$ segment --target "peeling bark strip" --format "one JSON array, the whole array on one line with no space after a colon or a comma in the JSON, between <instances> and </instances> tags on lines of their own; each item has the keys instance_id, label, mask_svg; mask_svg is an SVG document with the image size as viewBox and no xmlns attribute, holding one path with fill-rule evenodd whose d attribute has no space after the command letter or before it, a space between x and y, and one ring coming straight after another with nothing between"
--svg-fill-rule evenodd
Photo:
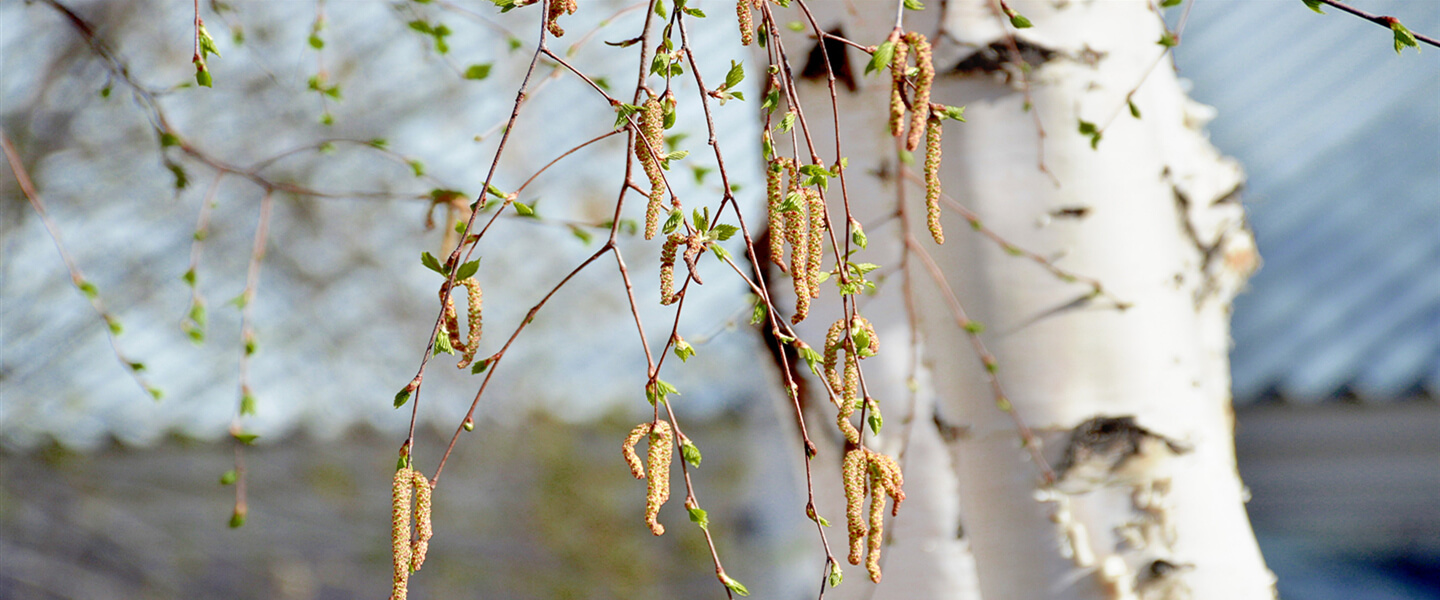
<instances>
[{"instance_id":1,"label":"peeling bark strip","mask_svg":"<svg viewBox=\"0 0 1440 600\"><path fill-rule=\"evenodd\" d=\"M950 69L951 73L962 75L989 74L1000 73L1009 78L1018 65L1009 45L1005 40L999 40L977 50L963 59ZM1019 61L1033 71L1042 65L1054 59L1059 53L1053 50L1018 37L1014 40L1019 56Z\"/></svg>"},{"instance_id":2,"label":"peeling bark strip","mask_svg":"<svg viewBox=\"0 0 1440 600\"><path fill-rule=\"evenodd\" d=\"M1115 417L1097 416L1083 422L1073 429L1062 459L1057 468L1058 481L1057 488L1067 493L1082 493L1107 485L1132 484L1152 474L1157 463L1190 451L1188 447L1138 425L1133 415Z\"/></svg>"}]
</instances>

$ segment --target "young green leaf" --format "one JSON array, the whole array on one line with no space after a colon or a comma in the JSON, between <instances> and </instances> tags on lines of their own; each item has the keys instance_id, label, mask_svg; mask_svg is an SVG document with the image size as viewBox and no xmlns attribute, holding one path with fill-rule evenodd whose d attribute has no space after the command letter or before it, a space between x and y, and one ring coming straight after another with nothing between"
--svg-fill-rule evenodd
<instances>
[{"instance_id":1,"label":"young green leaf","mask_svg":"<svg viewBox=\"0 0 1440 600\"><path fill-rule=\"evenodd\" d=\"M1090 138L1090 144L1093 149L1098 149L1098 144L1102 136L1102 132L1097 127L1094 123L1083 120L1078 120L1078 129L1079 133Z\"/></svg>"},{"instance_id":2,"label":"young green leaf","mask_svg":"<svg viewBox=\"0 0 1440 600\"><path fill-rule=\"evenodd\" d=\"M534 217L535 213L534 209L528 205L517 201L513 201L512 206L517 214L517 215L527 217Z\"/></svg>"},{"instance_id":3,"label":"young green leaf","mask_svg":"<svg viewBox=\"0 0 1440 600\"><path fill-rule=\"evenodd\" d=\"M721 580L724 585L736 594L742 596L748 596L750 591L740 582L730 577L721 571L720 576ZM906 0L908 4L912 0Z\"/></svg>"},{"instance_id":4,"label":"young green leaf","mask_svg":"<svg viewBox=\"0 0 1440 600\"><path fill-rule=\"evenodd\" d=\"M724 87L728 89L733 88L743 81L745 74L742 62L731 61L731 66L726 76Z\"/></svg>"},{"instance_id":5,"label":"young green leaf","mask_svg":"<svg viewBox=\"0 0 1440 600\"><path fill-rule=\"evenodd\" d=\"M687 508L689 514L690 520L700 526L700 528L708 530L708 513L703 509L696 507L696 508Z\"/></svg>"},{"instance_id":6,"label":"young green leaf","mask_svg":"<svg viewBox=\"0 0 1440 600\"><path fill-rule=\"evenodd\" d=\"M690 465L697 468L700 466L702 459L701 453L697 446L687 438L683 438L681 446L681 450L682 458Z\"/></svg>"},{"instance_id":7,"label":"young green leaf","mask_svg":"<svg viewBox=\"0 0 1440 600\"><path fill-rule=\"evenodd\" d=\"M1393 18L1389 18L1389 26L1392 30L1394 35L1394 48L1398 55L1402 53L1403 48L1408 47L1412 47L1416 49L1417 53L1421 51L1417 40L1413 34L1399 21Z\"/></svg>"},{"instance_id":8,"label":"young green leaf","mask_svg":"<svg viewBox=\"0 0 1440 600\"><path fill-rule=\"evenodd\" d=\"M873 72L882 71L888 68L893 59L895 45L894 42L886 41L877 47L865 69L865 74L868 75Z\"/></svg>"},{"instance_id":9,"label":"young green leaf","mask_svg":"<svg viewBox=\"0 0 1440 600\"><path fill-rule=\"evenodd\" d=\"M1319 14L1325 14L1321 8L1321 4L1320 0L1303 0L1304 2L1310 9Z\"/></svg>"},{"instance_id":10,"label":"young green leaf","mask_svg":"<svg viewBox=\"0 0 1440 600\"><path fill-rule=\"evenodd\" d=\"M731 237L740 230L737 226L726 224L718 224L710 232L711 237L720 241L725 241L731 238Z\"/></svg>"},{"instance_id":11,"label":"young green leaf","mask_svg":"<svg viewBox=\"0 0 1440 600\"><path fill-rule=\"evenodd\" d=\"M695 355L695 351L692 345L677 335L673 350L674 354L684 362L688 362L688 358Z\"/></svg>"},{"instance_id":12,"label":"young green leaf","mask_svg":"<svg viewBox=\"0 0 1440 600\"><path fill-rule=\"evenodd\" d=\"M683 221L683 213L678 209L672 209L667 219L662 228L663 233L670 234L677 230L679 226Z\"/></svg>"},{"instance_id":13,"label":"young green leaf","mask_svg":"<svg viewBox=\"0 0 1440 600\"><path fill-rule=\"evenodd\" d=\"M234 484L238 479L238 473L234 468L223 472L219 479L219 483L221 486Z\"/></svg>"},{"instance_id":14,"label":"young green leaf","mask_svg":"<svg viewBox=\"0 0 1440 600\"><path fill-rule=\"evenodd\" d=\"M458 270L456 276L457 281L467 279L473 276L478 270L480 259L475 259L477 260L462 264Z\"/></svg>"},{"instance_id":15,"label":"young green leaf","mask_svg":"<svg viewBox=\"0 0 1440 600\"><path fill-rule=\"evenodd\" d=\"M797 116L795 112L791 111L786 113L779 123L777 130L780 133L788 133L793 127Z\"/></svg>"},{"instance_id":16,"label":"young green leaf","mask_svg":"<svg viewBox=\"0 0 1440 600\"><path fill-rule=\"evenodd\" d=\"M828 583L831 588L837 587L839 585L843 582L843 573L837 563L832 562L830 568L830 572L828 576Z\"/></svg>"},{"instance_id":17,"label":"young green leaf","mask_svg":"<svg viewBox=\"0 0 1440 600\"><path fill-rule=\"evenodd\" d=\"M431 270L443 276L448 277L448 273L442 266L439 260L433 255L427 251L422 252L422 265Z\"/></svg>"},{"instance_id":18,"label":"young green leaf","mask_svg":"<svg viewBox=\"0 0 1440 600\"><path fill-rule=\"evenodd\" d=\"M446 327L442 325L437 332L434 341L433 355L437 355L443 352L452 355L456 353L449 339L449 333Z\"/></svg>"},{"instance_id":19,"label":"young green leaf","mask_svg":"<svg viewBox=\"0 0 1440 600\"><path fill-rule=\"evenodd\" d=\"M475 80L477 81L486 79L490 74L493 63L471 64L466 70L463 77L468 80Z\"/></svg>"},{"instance_id":20,"label":"young green leaf","mask_svg":"<svg viewBox=\"0 0 1440 600\"><path fill-rule=\"evenodd\" d=\"M819 370L817 366L823 362L823 357L815 350L807 345L803 345L799 347L800 357L804 360L811 371L819 376Z\"/></svg>"}]
</instances>

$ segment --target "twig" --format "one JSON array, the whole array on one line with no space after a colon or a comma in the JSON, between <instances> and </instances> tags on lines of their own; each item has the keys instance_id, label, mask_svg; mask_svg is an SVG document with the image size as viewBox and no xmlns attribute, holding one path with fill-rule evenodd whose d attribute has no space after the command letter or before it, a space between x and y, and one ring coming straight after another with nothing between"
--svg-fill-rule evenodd
<instances>
[{"instance_id":1,"label":"twig","mask_svg":"<svg viewBox=\"0 0 1440 600\"><path fill-rule=\"evenodd\" d=\"M1389 29L1399 20L1394 17L1374 15L1347 5L1337 0L1317 0L1317 1ZM1411 31L1410 33L1418 40L1440 49L1440 41L1433 37Z\"/></svg>"},{"instance_id":2,"label":"twig","mask_svg":"<svg viewBox=\"0 0 1440 600\"><path fill-rule=\"evenodd\" d=\"M143 363L130 360L120 347L117 337L122 330L119 320L105 308L94 285L86 279L75 261L66 248L57 225L49 217L41 197L38 193L18 153L7 134L0 130L0 145L23 193L49 233L61 258L69 272L72 282L87 299L96 313L105 324L109 342L115 357L141 389L148 395L157 400L163 395L160 389L149 383L140 373L145 367Z\"/></svg>"}]
</instances>

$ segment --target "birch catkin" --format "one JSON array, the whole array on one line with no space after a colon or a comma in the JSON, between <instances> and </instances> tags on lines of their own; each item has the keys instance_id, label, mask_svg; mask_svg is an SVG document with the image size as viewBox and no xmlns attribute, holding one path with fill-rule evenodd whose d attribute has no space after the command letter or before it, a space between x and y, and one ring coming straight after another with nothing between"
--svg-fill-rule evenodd
<instances>
[{"instance_id":1,"label":"birch catkin","mask_svg":"<svg viewBox=\"0 0 1440 600\"><path fill-rule=\"evenodd\" d=\"M906 40L914 51L916 67L918 72L915 80L916 90L912 105L912 113L909 136L907 140L906 149L913 152L918 146L929 111L931 91L935 73L933 65L931 47L924 35L917 32L911 32L906 35Z\"/></svg>"},{"instance_id":2,"label":"birch catkin","mask_svg":"<svg viewBox=\"0 0 1440 600\"><path fill-rule=\"evenodd\" d=\"M419 570L424 563L428 548L428 543L433 534L431 496L432 487L428 479L418 471L406 467L397 470L392 483L392 557L393 575L391 600L405 600L408 594L408 578L411 573ZM417 524L413 542L411 530L412 516ZM411 501L413 492L415 500L413 508Z\"/></svg>"},{"instance_id":3,"label":"birch catkin","mask_svg":"<svg viewBox=\"0 0 1440 600\"><path fill-rule=\"evenodd\" d=\"M785 226L788 240L791 245L791 275L796 296L796 310L791 323L799 323L807 317L810 304L809 250L811 233L809 229L808 203L803 192L798 190L790 195L798 209L786 213Z\"/></svg>"},{"instance_id":4,"label":"birch catkin","mask_svg":"<svg viewBox=\"0 0 1440 600\"><path fill-rule=\"evenodd\" d=\"M396 471L392 486L392 551L393 583L391 600L405 600L408 594L408 580L412 564L412 549L410 544L412 479L411 475L413 471L407 467Z\"/></svg>"},{"instance_id":5,"label":"birch catkin","mask_svg":"<svg viewBox=\"0 0 1440 600\"><path fill-rule=\"evenodd\" d=\"M635 152L651 185L646 212L644 239L653 239L659 227L659 221L665 190L665 180L661 170L659 157L663 149L663 128L664 112L660 99L652 96L643 104L639 113L640 119L639 135L635 143Z\"/></svg>"},{"instance_id":6,"label":"birch catkin","mask_svg":"<svg viewBox=\"0 0 1440 600\"><path fill-rule=\"evenodd\" d=\"M868 531L864 518L863 505L865 499L866 469L866 449L856 447L846 452L842 466L842 477L847 506L847 529L849 541L849 563L857 565L862 562L862 541L866 538Z\"/></svg>"},{"instance_id":7,"label":"birch catkin","mask_svg":"<svg viewBox=\"0 0 1440 600\"><path fill-rule=\"evenodd\" d=\"M771 261L778 266L784 269L783 245L786 240L785 218L781 210L783 199L781 184L781 176L787 160L783 157L776 157L769 162L766 173L766 184L768 215L770 232L769 249Z\"/></svg>"},{"instance_id":8,"label":"birch catkin","mask_svg":"<svg viewBox=\"0 0 1440 600\"><path fill-rule=\"evenodd\" d=\"M558 25L558 17L565 14L574 14L578 8L577 0L550 0L548 6L548 11L546 23L546 27L551 34L557 37L562 37L566 31Z\"/></svg>"},{"instance_id":9,"label":"birch catkin","mask_svg":"<svg viewBox=\"0 0 1440 600\"><path fill-rule=\"evenodd\" d=\"M685 239L683 235L677 233L669 236L662 246L660 280L661 304L666 305L672 304L678 301L679 297L675 290L674 272L678 246Z\"/></svg>"},{"instance_id":10,"label":"birch catkin","mask_svg":"<svg viewBox=\"0 0 1440 600\"><path fill-rule=\"evenodd\" d=\"M415 504L416 538L412 546L410 571L417 571L421 568L425 560L428 549L428 543L433 535L431 495L432 488L429 481L422 473L412 470L412 485L415 491Z\"/></svg>"},{"instance_id":11,"label":"birch catkin","mask_svg":"<svg viewBox=\"0 0 1440 600\"><path fill-rule=\"evenodd\" d=\"M892 89L889 120L890 131L893 137L899 137L903 135L905 107L903 96L905 85L905 75L907 68L908 45L904 38L892 35L894 46L891 65L892 77Z\"/></svg>"},{"instance_id":12,"label":"birch catkin","mask_svg":"<svg viewBox=\"0 0 1440 600\"><path fill-rule=\"evenodd\" d=\"M927 226L936 244L943 244L945 239L941 223L940 197L941 191L939 172L942 150L942 125L940 119L932 115L927 121L926 150L924 168L924 176L926 188Z\"/></svg>"},{"instance_id":13,"label":"birch catkin","mask_svg":"<svg viewBox=\"0 0 1440 600\"><path fill-rule=\"evenodd\" d=\"M870 498L871 503L869 516L870 518L868 536L868 554L866 558L866 567L872 582L877 583L881 581L882 575L879 563L882 551L883 543L884 515L884 503L885 491L872 474L872 478Z\"/></svg>"},{"instance_id":14,"label":"birch catkin","mask_svg":"<svg viewBox=\"0 0 1440 600\"><path fill-rule=\"evenodd\" d=\"M753 41L754 35L754 31L751 0L738 0L736 7L742 44L748 47Z\"/></svg>"},{"instance_id":15,"label":"birch catkin","mask_svg":"<svg viewBox=\"0 0 1440 600\"><path fill-rule=\"evenodd\" d=\"M654 535L659 536L665 532L664 526L658 522L658 512L669 497L669 477L670 465L673 454L671 444L673 437L669 423L662 420L655 423L649 435L649 445L647 459L647 465L649 472L649 480L647 488L646 521Z\"/></svg>"},{"instance_id":16,"label":"birch catkin","mask_svg":"<svg viewBox=\"0 0 1440 600\"><path fill-rule=\"evenodd\" d=\"M818 298L820 294L820 270L823 263L823 249L824 233L827 228L828 214L821 194L816 189L807 189L806 193L810 215L808 255L807 280L810 298Z\"/></svg>"}]
</instances>

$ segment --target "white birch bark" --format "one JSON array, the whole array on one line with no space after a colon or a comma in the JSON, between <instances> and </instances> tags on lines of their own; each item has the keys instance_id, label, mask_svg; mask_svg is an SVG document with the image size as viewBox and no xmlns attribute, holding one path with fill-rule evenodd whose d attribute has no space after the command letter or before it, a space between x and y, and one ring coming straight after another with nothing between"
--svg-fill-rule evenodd
<instances>
[{"instance_id":1,"label":"white birch bark","mask_svg":"<svg viewBox=\"0 0 1440 600\"><path fill-rule=\"evenodd\" d=\"M1210 146L1202 130L1209 109L1187 99L1167 57L1146 77L1161 51L1162 24L1144 0L1011 1L1035 26L1016 32L986 0L954 0L906 15L906 27L936 39L935 102L967 106L965 124L946 122L942 176L945 192L979 214L987 227L1073 273L1097 279L1130 309L1118 310L1105 298L1086 299L1090 286L1067 282L975 233L951 210L943 217L948 243L936 247L925 230L922 187L905 182L911 229L938 264L970 317L988 326L982 337L995 356L1009 400L1042 439L1049 464L1058 467L1073 429L1096 417L1134 417L1139 454L1107 454L1071 469L1057 490L1042 493L1040 470L1021 446L1014 422L999 409L974 350L922 267L911 261L926 368L905 469L911 500L901 510L877 597L1021 599L1055 598L1254 599L1273 597L1273 576L1265 567L1243 508L1244 491L1235 468L1227 359L1229 306L1233 295L1259 261L1234 194L1242 181L1241 169ZM850 52L860 91L839 93L850 194L872 243L856 260L895 266L900 252L895 211L894 143L885 131L888 76L858 78L867 57ZM861 365L888 418L880 449L895 455L901 446L910 352L898 274L860 307L881 332L882 352ZM1034 111L1046 129L1044 160L1058 184L1038 169L1038 132L1019 85L995 73L963 76L945 72L973 53L1003 40L1007 30L1021 42L1055 53L1029 74ZM814 2L822 28L841 24L850 39L879 44L894 25L894 2ZM807 116L815 132L829 130L829 93L821 80L805 85ZM1081 119L1105 128L1097 150L1076 129ZM800 57L815 44L797 35L785 37L791 54ZM805 338L821 338L828 322L813 316ZM1133 98L1143 118L1130 117L1125 96L1144 78ZM821 486L838 486L838 478L820 465ZM818 142L826 160L834 160L832 141ZM832 223L843 225L838 202L831 202ZM822 305L812 315L837 315L836 306ZM864 577L852 566L847 583Z\"/></svg>"}]
</instances>

